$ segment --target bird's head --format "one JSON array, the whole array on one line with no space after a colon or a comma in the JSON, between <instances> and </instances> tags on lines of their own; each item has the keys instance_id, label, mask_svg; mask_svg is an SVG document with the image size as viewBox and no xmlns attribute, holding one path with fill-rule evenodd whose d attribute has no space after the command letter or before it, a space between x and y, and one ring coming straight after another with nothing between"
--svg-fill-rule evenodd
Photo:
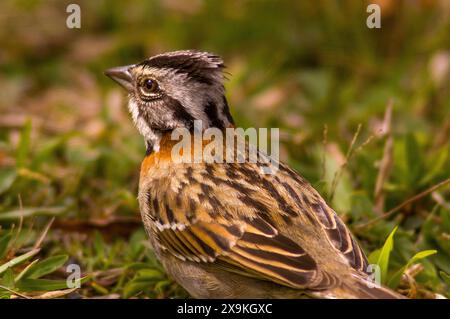
<instances>
[{"instance_id":1,"label":"bird's head","mask_svg":"<svg viewBox=\"0 0 450 319\"><path fill-rule=\"evenodd\" d=\"M177 51L154 56L140 63L121 67L116 67L108 70L104 73L117 82L127 90L129 94L128 108L139 131L145 138L148 146L153 147L164 132L169 132L177 128L183 128L192 129L195 120L201 120L203 129L214 127L222 129L231 126L233 122L224 94L223 75L224 64L219 56L210 53L190 51Z\"/></svg>"}]
</instances>

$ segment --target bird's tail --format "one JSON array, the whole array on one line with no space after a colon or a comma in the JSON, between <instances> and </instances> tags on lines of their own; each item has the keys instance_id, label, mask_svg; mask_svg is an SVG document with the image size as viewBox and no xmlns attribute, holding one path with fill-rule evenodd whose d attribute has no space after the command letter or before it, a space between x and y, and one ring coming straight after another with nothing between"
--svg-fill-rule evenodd
<instances>
[{"instance_id":1,"label":"bird's tail","mask_svg":"<svg viewBox=\"0 0 450 319\"><path fill-rule=\"evenodd\" d=\"M319 291L312 293L313 297L332 299L404 299L407 298L398 293L386 287L381 286L364 279L358 276L355 276L348 280L342 282L337 286L331 289L324 291Z\"/></svg>"}]
</instances>

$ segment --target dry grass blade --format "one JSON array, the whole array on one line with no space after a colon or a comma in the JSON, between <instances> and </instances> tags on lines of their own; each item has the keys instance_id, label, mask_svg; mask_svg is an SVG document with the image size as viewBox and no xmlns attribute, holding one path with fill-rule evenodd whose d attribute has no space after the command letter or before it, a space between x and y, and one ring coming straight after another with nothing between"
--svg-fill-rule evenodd
<instances>
[{"instance_id":1,"label":"dry grass blade","mask_svg":"<svg viewBox=\"0 0 450 319\"><path fill-rule=\"evenodd\" d=\"M328 141L328 126L326 123L324 126L323 133L322 148L323 146L322 163L322 174L321 178L322 180L325 178L326 174L326 148Z\"/></svg>"},{"instance_id":2,"label":"dry grass blade","mask_svg":"<svg viewBox=\"0 0 450 319\"><path fill-rule=\"evenodd\" d=\"M79 288L71 288L73 289L58 290L54 291L46 292L45 293L33 296L33 299L50 299L59 298L67 295L77 290Z\"/></svg>"},{"instance_id":3,"label":"dry grass blade","mask_svg":"<svg viewBox=\"0 0 450 319\"><path fill-rule=\"evenodd\" d=\"M111 216L103 219L93 218L87 220L65 219L57 219L53 225L53 229L58 229L66 232L87 233L94 231L98 231L107 236L121 236L126 237L128 236L139 227L141 227L142 222L140 218L136 216Z\"/></svg>"},{"instance_id":4,"label":"dry grass blade","mask_svg":"<svg viewBox=\"0 0 450 319\"><path fill-rule=\"evenodd\" d=\"M447 179L437 184L412 197L411 197L395 207L383 214L378 217L373 219L369 222L358 225L355 226L355 229L359 229L367 227L374 224L379 221L383 219L387 218L394 214L407 205L416 201L433 192L443 186L449 183L450 183L450 178Z\"/></svg>"},{"instance_id":5,"label":"dry grass blade","mask_svg":"<svg viewBox=\"0 0 450 319\"><path fill-rule=\"evenodd\" d=\"M380 216L384 209L384 205L385 197L383 191L383 186L385 182L388 178L390 174L393 163L393 147L392 124L392 111L393 103L391 99L387 106L383 123L383 132L386 136L386 141L384 147L383 153L383 157L381 161L378 173L374 192L375 204L375 210Z\"/></svg>"},{"instance_id":6,"label":"dry grass blade","mask_svg":"<svg viewBox=\"0 0 450 319\"><path fill-rule=\"evenodd\" d=\"M445 208L446 210L450 211L450 203L446 202L442 195L441 194L437 192L433 192L432 195L433 200L441 206Z\"/></svg>"},{"instance_id":7,"label":"dry grass blade","mask_svg":"<svg viewBox=\"0 0 450 319\"><path fill-rule=\"evenodd\" d=\"M19 220L19 225L14 238L12 242L13 242L13 246L12 244L10 251L10 254L14 255L15 252L20 248L18 245L16 246L20 232L21 232L23 225L23 216L21 213ZM22 199L20 194L18 194L19 210L21 212L23 212L23 206Z\"/></svg>"},{"instance_id":8,"label":"dry grass blade","mask_svg":"<svg viewBox=\"0 0 450 319\"><path fill-rule=\"evenodd\" d=\"M101 296L97 296L88 298L86 299L119 299L121 298L120 294L112 293L114 294L105 295Z\"/></svg>"},{"instance_id":9,"label":"dry grass blade","mask_svg":"<svg viewBox=\"0 0 450 319\"><path fill-rule=\"evenodd\" d=\"M450 139L450 115L448 115L441 129L438 133L434 143L433 148L436 149L447 143Z\"/></svg>"},{"instance_id":10,"label":"dry grass blade","mask_svg":"<svg viewBox=\"0 0 450 319\"><path fill-rule=\"evenodd\" d=\"M13 290L7 287L0 285L0 289L3 289L8 291L14 295L15 295L22 298L27 299L34 299L30 297Z\"/></svg>"},{"instance_id":11,"label":"dry grass blade","mask_svg":"<svg viewBox=\"0 0 450 319\"><path fill-rule=\"evenodd\" d=\"M40 247L48 232L55 219L55 217L53 217L47 224L39 238L36 242L33 248L35 249Z\"/></svg>"},{"instance_id":12,"label":"dry grass blade","mask_svg":"<svg viewBox=\"0 0 450 319\"><path fill-rule=\"evenodd\" d=\"M330 190L329 201L332 201L339 181L343 173L345 167L347 166L350 159L354 153L354 146L359 135L361 131L362 125L358 124L357 130L354 135L350 144L349 148L345 157L345 161L339 168L334 175Z\"/></svg>"}]
</instances>

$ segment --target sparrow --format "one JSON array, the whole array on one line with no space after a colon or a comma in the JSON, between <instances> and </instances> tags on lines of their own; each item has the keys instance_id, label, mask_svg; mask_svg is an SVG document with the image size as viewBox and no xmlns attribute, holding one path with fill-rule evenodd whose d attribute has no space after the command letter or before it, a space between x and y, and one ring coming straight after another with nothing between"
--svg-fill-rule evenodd
<instances>
[{"instance_id":1,"label":"sparrow","mask_svg":"<svg viewBox=\"0 0 450 319\"><path fill-rule=\"evenodd\" d=\"M138 198L141 216L155 254L169 275L195 298L402 298L397 293L370 281L367 258L352 234L336 213L303 177L284 163L279 163L276 172L268 175L262 171L259 162L217 162L206 160L192 162L174 160L173 149L178 141L172 138L172 133L180 128L193 133L195 121L201 121L203 130L213 128L223 131L236 127L225 96L223 59L213 53L185 50L156 55L136 64L108 69L105 73L128 91L128 108L136 127L145 140L147 152L141 165ZM223 153L236 150L223 143ZM201 147L207 147L203 141Z\"/></svg>"}]
</instances>

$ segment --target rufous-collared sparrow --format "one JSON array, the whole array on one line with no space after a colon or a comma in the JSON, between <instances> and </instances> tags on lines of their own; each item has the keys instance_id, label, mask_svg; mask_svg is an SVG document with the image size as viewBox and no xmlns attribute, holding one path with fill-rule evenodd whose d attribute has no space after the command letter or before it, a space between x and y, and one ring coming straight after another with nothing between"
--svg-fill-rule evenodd
<instances>
[{"instance_id":1,"label":"rufous-collared sparrow","mask_svg":"<svg viewBox=\"0 0 450 319\"><path fill-rule=\"evenodd\" d=\"M401 296L390 290L368 282L367 261L364 253L344 223L319 194L304 178L281 162L275 174L263 174L259 163L243 162L219 163L206 160L195 162L176 162L172 150L177 141L172 140L171 133L176 129L194 130L194 120L202 121L203 129L216 128L222 131L235 126L224 93L223 61L218 55L194 51L177 51L154 56L140 63L108 70L106 74L124 87L129 93L129 110L138 130L144 137L148 151L141 167L138 199L143 221L155 253L169 274L195 298L297 298L307 296L319 298L396 298ZM224 144L224 152L231 150Z\"/></svg>"}]
</instances>

